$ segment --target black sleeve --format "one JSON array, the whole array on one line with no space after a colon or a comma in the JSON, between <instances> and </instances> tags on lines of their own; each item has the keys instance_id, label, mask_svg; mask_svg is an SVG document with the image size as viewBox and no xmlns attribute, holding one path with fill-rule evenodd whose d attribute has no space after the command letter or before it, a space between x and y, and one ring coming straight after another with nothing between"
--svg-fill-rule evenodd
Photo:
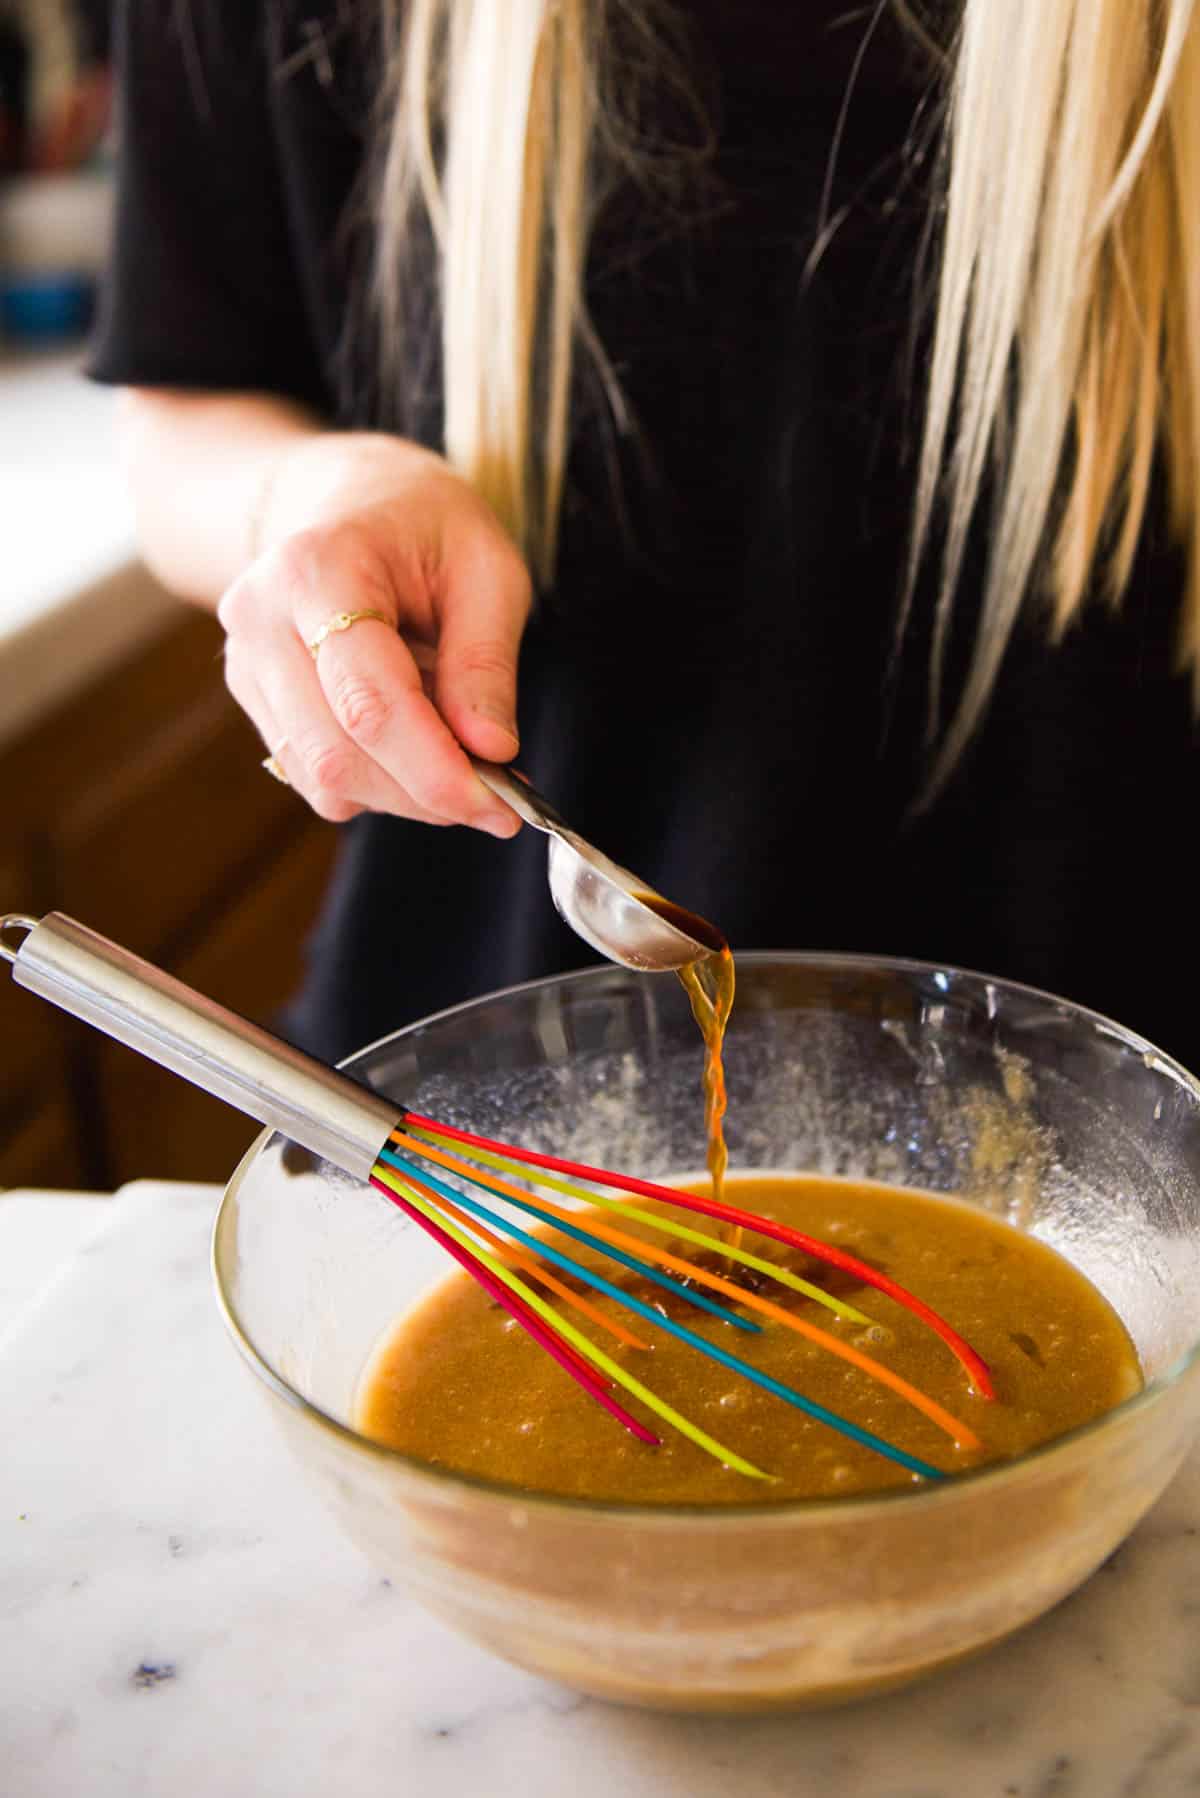
<instances>
[{"instance_id":1,"label":"black sleeve","mask_svg":"<svg viewBox=\"0 0 1200 1798\"><path fill-rule=\"evenodd\" d=\"M113 48L118 84L118 184L114 242L88 371L99 381L119 384L275 391L321 407L327 400L289 237L272 116L268 101L264 0L117 0L113 22Z\"/></svg>"}]
</instances>

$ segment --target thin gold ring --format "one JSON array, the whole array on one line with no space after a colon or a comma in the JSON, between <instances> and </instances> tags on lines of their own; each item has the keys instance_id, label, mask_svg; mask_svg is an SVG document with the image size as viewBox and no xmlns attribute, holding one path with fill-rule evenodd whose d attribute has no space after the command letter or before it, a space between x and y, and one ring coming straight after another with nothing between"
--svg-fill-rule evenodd
<instances>
[{"instance_id":1,"label":"thin gold ring","mask_svg":"<svg viewBox=\"0 0 1200 1798\"><path fill-rule=\"evenodd\" d=\"M346 631L359 621L371 619L393 627L393 621L380 611L372 609L363 609L350 612L344 610L336 612L324 621L307 645L310 655L316 660L320 648L328 637L332 634Z\"/></svg>"}]
</instances>

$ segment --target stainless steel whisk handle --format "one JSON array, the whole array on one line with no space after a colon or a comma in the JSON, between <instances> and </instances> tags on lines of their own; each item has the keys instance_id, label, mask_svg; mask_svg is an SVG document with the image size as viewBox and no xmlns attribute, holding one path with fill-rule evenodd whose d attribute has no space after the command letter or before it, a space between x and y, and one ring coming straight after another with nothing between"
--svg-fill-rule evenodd
<instances>
[{"instance_id":1,"label":"stainless steel whisk handle","mask_svg":"<svg viewBox=\"0 0 1200 1798\"><path fill-rule=\"evenodd\" d=\"M16 983L78 1017L365 1182L403 1108L384 1099L63 914L52 913L40 920L17 914L0 917L0 957L10 962Z\"/></svg>"}]
</instances>

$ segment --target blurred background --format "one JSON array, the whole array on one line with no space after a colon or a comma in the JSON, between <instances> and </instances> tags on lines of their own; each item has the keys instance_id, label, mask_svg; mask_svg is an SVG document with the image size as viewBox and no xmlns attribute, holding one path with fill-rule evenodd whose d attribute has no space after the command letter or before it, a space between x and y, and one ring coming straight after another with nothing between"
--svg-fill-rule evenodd
<instances>
[{"instance_id":1,"label":"blurred background","mask_svg":"<svg viewBox=\"0 0 1200 1798\"><path fill-rule=\"evenodd\" d=\"M170 599L137 562L132 513L113 450L113 395L84 378L88 332L102 282L112 203L113 137L107 0L0 0L0 794L0 911L64 910L244 1012L269 1023L298 979L302 947L331 863L334 834L258 768L263 748L224 690L216 622ZM111 1189L133 1177L224 1178L255 1133L253 1125L13 986L0 978L0 1186Z\"/></svg>"}]
</instances>

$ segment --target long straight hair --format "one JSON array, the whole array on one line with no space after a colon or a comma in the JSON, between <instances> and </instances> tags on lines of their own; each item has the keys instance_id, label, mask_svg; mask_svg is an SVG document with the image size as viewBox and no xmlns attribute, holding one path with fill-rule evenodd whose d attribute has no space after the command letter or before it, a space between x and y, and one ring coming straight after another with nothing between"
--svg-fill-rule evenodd
<instances>
[{"instance_id":1,"label":"long straight hair","mask_svg":"<svg viewBox=\"0 0 1200 1798\"><path fill-rule=\"evenodd\" d=\"M1035 585L1048 595L1053 633L1064 633L1095 583L1115 602L1128 582L1158 449L1188 570L1180 622L1180 658L1200 699L1200 47L1194 0L964 0L941 66L946 98L943 152L931 202L939 264L902 629L918 573L936 542L940 559L930 687L935 789L981 719L1020 606ZM404 246L418 209L430 220L439 254L445 453L495 510L544 582L552 575L567 456L573 364L582 356L600 373L619 417L622 396L586 313L584 275L591 222L607 167L653 154L622 137L604 81L613 0L408 0L402 25L386 0L390 65L379 188L375 297L385 380L401 378ZM942 682L949 625L969 533L986 481L991 511L979 626L963 689L945 705Z\"/></svg>"}]
</instances>

